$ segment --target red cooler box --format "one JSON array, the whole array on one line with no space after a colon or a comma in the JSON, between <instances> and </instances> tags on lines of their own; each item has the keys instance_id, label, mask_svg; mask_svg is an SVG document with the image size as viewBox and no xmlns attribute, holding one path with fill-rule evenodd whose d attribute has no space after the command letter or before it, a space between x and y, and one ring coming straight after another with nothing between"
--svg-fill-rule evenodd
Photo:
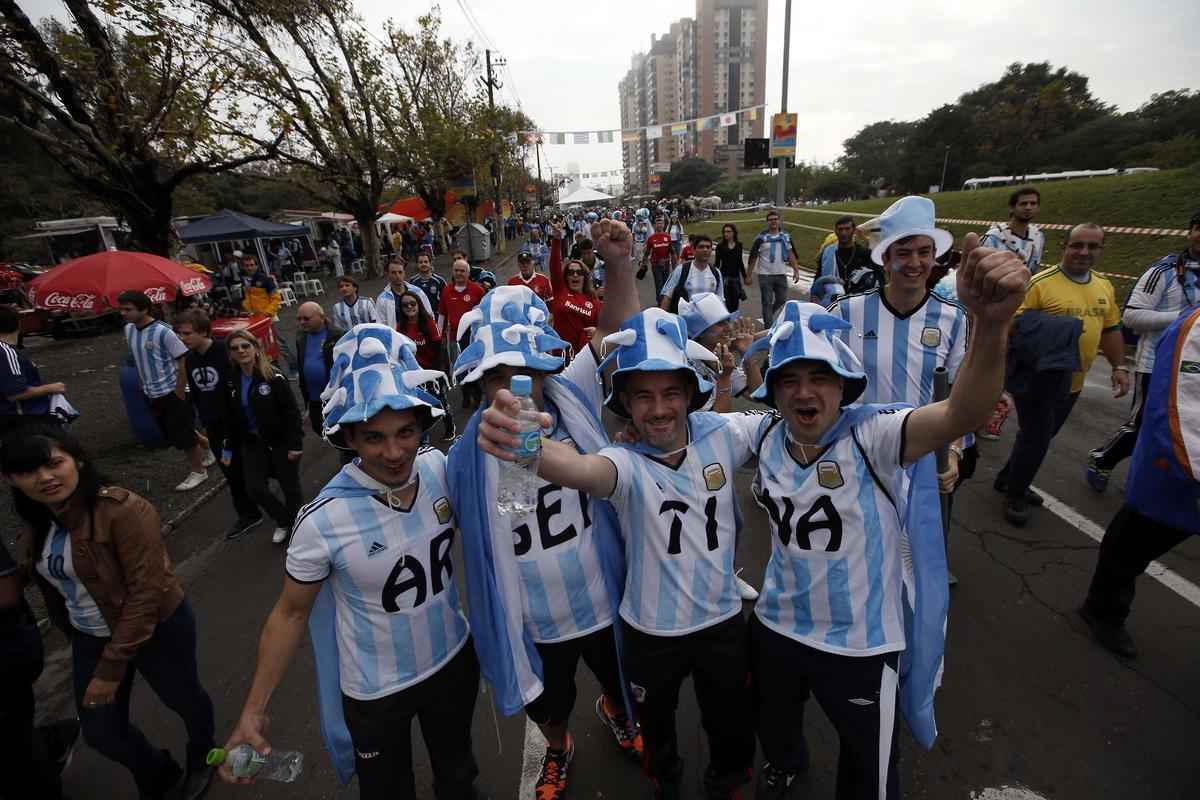
<instances>
[{"instance_id":1,"label":"red cooler box","mask_svg":"<svg viewBox=\"0 0 1200 800\"><path fill-rule=\"evenodd\" d=\"M224 341L232 331L246 328L261 344L264 350L272 360L278 362L280 356L279 349L271 317L263 315L251 315L216 319L211 322L211 335L215 339Z\"/></svg>"}]
</instances>

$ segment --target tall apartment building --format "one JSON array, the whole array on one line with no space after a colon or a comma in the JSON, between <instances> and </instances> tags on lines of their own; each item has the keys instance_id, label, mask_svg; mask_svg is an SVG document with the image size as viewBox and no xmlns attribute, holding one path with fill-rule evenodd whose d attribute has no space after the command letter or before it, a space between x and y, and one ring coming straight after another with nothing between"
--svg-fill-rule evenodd
<instances>
[{"instance_id":1,"label":"tall apartment building","mask_svg":"<svg viewBox=\"0 0 1200 800\"><path fill-rule=\"evenodd\" d=\"M765 95L768 0L697 0L695 19L683 18L672 24L667 35L652 38L649 53L634 55L629 73L619 82L622 128L674 122L764 104ZM636 142L623 142L623 164L627 190L648 191L650 174L668 171L671 162L693 154L721 167L731 178L741 174L743 139L762 136L765 128L765 108L751 121L742 116L737 125L704 131L692 127L686 136L666 136L648 140L643 132Z\"/></svg>"}]
</instances>

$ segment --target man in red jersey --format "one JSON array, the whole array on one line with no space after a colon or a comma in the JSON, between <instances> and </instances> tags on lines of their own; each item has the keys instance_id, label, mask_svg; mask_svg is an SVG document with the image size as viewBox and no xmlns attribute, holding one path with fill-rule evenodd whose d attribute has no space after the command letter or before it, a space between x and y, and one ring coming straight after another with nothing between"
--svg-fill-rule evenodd
<instances>
[{"instance_id":1,"label":"man in red jersey","mask_svg":"<svg viewBox=\"0 0 1200 800\"><path fill-rule=\"evenodd\" d=\"M554 298L554 289L548 277L535 271L534 257L528 252L521 252L518 256L519 274L514 276L508 281L508 285L524 285L530 289L549 306Z\"/></svg>"},{"instance_id":2,"label":"man in red jersey","mask_svg":"<svg viewBox=\"0 0 1200 800\"><path fill-rule=\"evenodd\" d=\"M462 316L480 303L485 291L480 285L470 280L470 266L465 258L458 258L453 263L451 281L443 290L438 306L438 325L443 334L443 340L446 344L449 362L453 364L461 351L470 341L458 340L458 326ZM479 398L478 388L463 386L463 407L469 410ZM464 334L464 339L468 338L470 334Z\"/></svg>"},{"instance_id":3,"label":"man in red jersey","mask_svg":"<svg viewBox=\"0 0 1200 800\"><path fill-rule=\"evenodd\" d=\"M661 295L662 287L675 265L675 255L671 242L670 236L665 230L665 219L660 216L655 218L654 223L655 232L648 238L643 252L641 268L638 273L638 279L644 277L647 262L652 270L655 284L655 298Z\"/></svg>"}]
</instances>

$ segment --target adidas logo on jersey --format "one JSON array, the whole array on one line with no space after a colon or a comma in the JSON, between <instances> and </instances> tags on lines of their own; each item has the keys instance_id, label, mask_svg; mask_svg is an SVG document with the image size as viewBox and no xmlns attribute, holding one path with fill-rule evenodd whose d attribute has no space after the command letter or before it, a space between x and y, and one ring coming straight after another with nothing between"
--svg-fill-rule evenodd
<instances>
[{"instance_id":1,"label":"adidas logo on jersey","mask_svg":"<svg viewBox=\"0 0 1200 800\"><path fill-rule=\"evenodd\" d=\"M382 553L387 550L387 546L381 542L375 541L369 546L367 554L368 559L372 558Z\"/></svg>"},{"instance_id":2,"label":"adidas logo on jersey","mask_svg":"<svg viewBox=\"0 0 1200 800\"><path fill-rule=\"evenodd\" d=\"M878 338L875 330L873 329L868 331L864 334L861 335L864 340L874 340Z\"/></svg>"}]
</instances>

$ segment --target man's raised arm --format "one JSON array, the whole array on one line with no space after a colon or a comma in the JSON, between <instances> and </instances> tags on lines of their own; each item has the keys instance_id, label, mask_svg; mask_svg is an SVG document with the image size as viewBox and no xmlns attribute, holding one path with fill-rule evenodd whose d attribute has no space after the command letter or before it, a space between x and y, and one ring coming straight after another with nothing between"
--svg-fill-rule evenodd
<instances>
[{"instance_id":1,"label":"man's raised arm","mask_svg":"<svg viewBox=\"0 0 1200 800\"><path fill-rule=\"evenodd\" d=\"M632 249L632 233L622 222L603 219L592 225L591 235L595 248L605 264L605 294L604 301L591 342L598 353L603 337L619 329L621 323L633 316L641 310L633 274Z\"/></svg>"}]
</instances>

